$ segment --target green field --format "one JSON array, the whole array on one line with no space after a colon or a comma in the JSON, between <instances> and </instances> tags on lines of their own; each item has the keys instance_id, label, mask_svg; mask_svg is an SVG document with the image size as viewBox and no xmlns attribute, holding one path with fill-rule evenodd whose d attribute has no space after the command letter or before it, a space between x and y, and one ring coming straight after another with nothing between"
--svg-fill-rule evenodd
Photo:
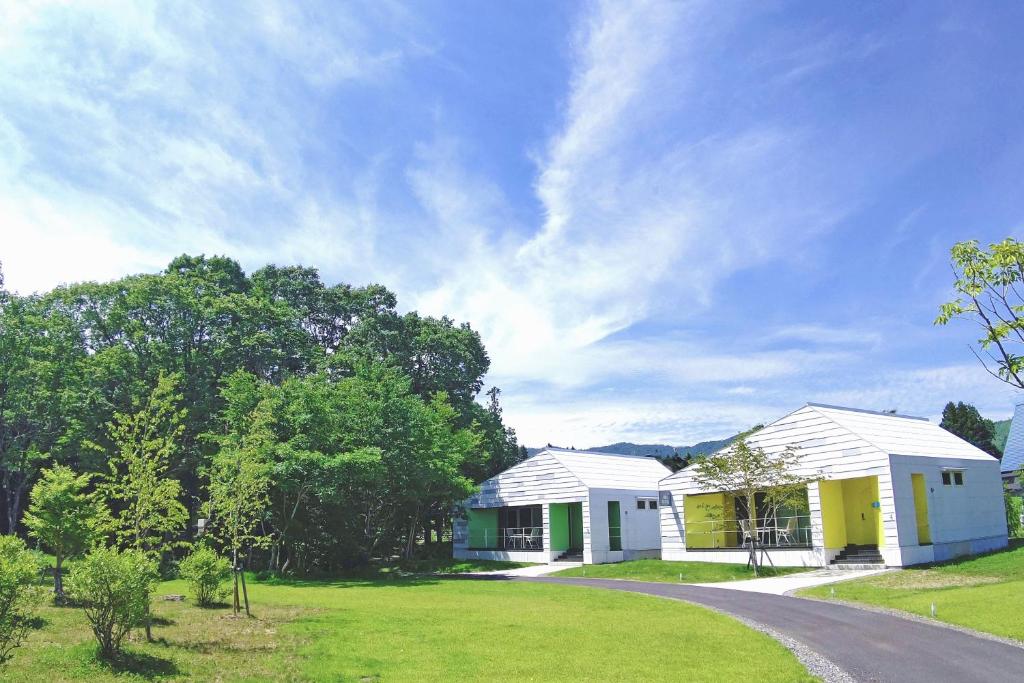
<instances>
[{"instance_id":1,"label":"green field","mask_svg":"<svg viewBox=\"0 0 1024 683\"><path fill-rule=\"evenodd\" d=\"M640 581L698 583L720 582L755 578L752 571L743 564L731 564L707 562L680 562L647 559L608 564L590 565L562 570L551 576L623 579ZM783 567L776 569L768 567L759 570L759 576L778 576L806 571L802 568Z\"/></svg>"},{"instance_id":2,"label":"green field","mask_svg":"<svg viewBox=\"0 0 1024 683\"><path fill-rule=\"evenodd\" d=\"M404 577L390 579L257 583L249 585L256 619L232 618L230 609L200 609L188 603L155 601L155 643L144 643L136 632L123 661L113 664L98 663L94 657L94 644L80 609L45 607L40 626L0 674L7 681L212 680L407 681L676 680L707 681L738 680L748 677L755 661L758 681L810 681L802 665L777 642L729 618L692 605L651 597L580 587L484 580ZM159 594L186 592L181 581L161 584Z\"/></svg>"},{"instance_id":3,"label":"green field","mask_svg":"<svg viewBox=\"0 0 1024 683\"><path fill-rule=\"evenodd\" d=\"M864 603L902 610L929 617L932 603L936 608L936 618L946 622L1024 641L1024 546L1018 544L1016 548L979 557L964 559L942 564L887 573L833 585L836 599ZM830 585L802 590L802 595L831 599Z\"/></svg>"}]
</instances>

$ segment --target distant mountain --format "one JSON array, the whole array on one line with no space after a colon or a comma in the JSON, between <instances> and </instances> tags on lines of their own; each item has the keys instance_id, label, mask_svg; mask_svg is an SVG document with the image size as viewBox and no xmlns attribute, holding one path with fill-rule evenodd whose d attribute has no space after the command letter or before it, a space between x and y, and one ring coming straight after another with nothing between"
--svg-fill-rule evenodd
<instances>
[{"instance_id":1,"label":"distant mountain","mask_svg":"<svg viewBox=\"0 0 1024 683\"><path fill-rule=\"evenodd\" d=\"M690 446L675 446L660 444L637 444L629 442L620 442L608 445L592 447L583 449L588 451L652 457L669 457L677 453L684 458L688 453L695 456L708 454L712 453L729 444L736 437L730 437L725 439L704 441ZM530 457L545 449L541 448L527 448Z\"/></svg>"}]
</instances>

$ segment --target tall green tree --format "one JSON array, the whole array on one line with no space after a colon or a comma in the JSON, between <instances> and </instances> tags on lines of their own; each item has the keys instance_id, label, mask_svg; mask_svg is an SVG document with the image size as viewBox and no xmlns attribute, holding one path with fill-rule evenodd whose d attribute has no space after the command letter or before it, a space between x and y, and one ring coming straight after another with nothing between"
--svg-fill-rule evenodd
<instances>
[{"instance_id":1,"label":"tall green tree","mask_svg":"<svg viewBox=\"0 0 1024 683\"><path fill-rule=\"evenodd\" d=\"M24 522L31 535L55 555L54 588L55 601L59 604L65 603L63 581L63 564L66 559L76 557L84 552L104 534L108 520L106 510L96 493L89 491L91 474L76 475L68 466L58 465L44 471L31 491L29 508L24 517Z\"/></svg>"},{"instance_id":2,"label":"tall green tree","mask_svg":"<svg viewBox=\"0 0 1024 683\"><path fill-rule=\"evenodd\" d=\"M997 458L1001 458L1001 452L994 443L994 422L982 417L975 406L962 402L948 402L944 408L942 414L941 427Z\"/></svg>"},{"instance_id":3,"label":"tall green tree","mask_svg":"<svg viewBox=\"0 0 1024 683\"><path fill-rule=\"evenodd\" d=\"M110 425L110 438L117 448L109 457L109 470L101 488L116 516L113 528L120 547L143 553L158 563L173 548L188 545L179 538L187 527L189 513L181 501L182 491L180 482L167 476L170 460L178 451L187 411L179 407L183 396L177 392L177 376L160 374L154 388L140 408L132 414L117 413ZM145 626L147 639L151 639L151 620L147 606Z\"/></svg>"},{"instance_id":4,"label":"tall green tree","mask_svg":"<svg viewBox=\"0 0 1024 683\"><path fill-rule=\"evenodd\" d=\"M21 297L3 292L0 296L0 493L4 500L3 526L8 533L16 532L27 493L40 470L55 459L66 460L74 451L79 432L75 418L83 413L82 403L88 395L81 383L85 354L80 345L74 325L64 316L52 314L39 297Z\"/></svg>"},{"instance_id":5,"label":"tall green tree","mask_svg":"<svg viewBox=\"0 0 1024 683\"><path fill-rule=\"evenodd\" d=\"M273 417L266 402L259 402L251 413L234 416L230 431L218 439L220 450L214 457L208 472L208 501L205 508L212 533L221 541L231 556L234 579L233 594L233 608L236 615L239 610L239 582L240 578L246 614L251 616L248 596L244 578L243 560L248 549L255 545L269 545L270 538L257 531L269 502L271 451L274 445ZM226 392L232 393L238 383L247 383L248 377L236 374L230 379Z\"/></svg>"},{"instance_id":6,"label":"tall green tree","mask_svg":"<svg viewBox=\"0 0 1024 683\"><path fill-rule=\"evenodd\" d=\"M117 447L109 456L109 469L100 488L115 514L114 531L120 546L146 552L159 560L165 552L178 545L177 538L187 527L188 513L181 501L181 487L178 481L167 476L170 461L179 449L178 440L183 432L187 411L180 407L182 396L178 393L176 376L160 374L155 387L137 411L131 414L117 413L109 426L111 440Z\"/></svg>"}]
</instances>

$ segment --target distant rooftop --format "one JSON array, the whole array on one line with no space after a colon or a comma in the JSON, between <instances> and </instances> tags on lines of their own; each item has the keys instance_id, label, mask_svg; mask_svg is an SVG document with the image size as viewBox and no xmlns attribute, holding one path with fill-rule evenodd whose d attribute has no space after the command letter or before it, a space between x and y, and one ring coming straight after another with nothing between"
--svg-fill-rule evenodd
<instances>
[{"instance_id":1,"label":"distant rooftop","mask_svg":"<svg viewBox=\"0 0 1024 683\"><path fill-rule=\"evenodd\" d=\"M589 488L599 488L655 490L659 480L670 474L670 470L653 457L599 452L546 448L535 457L548 453Z\"/></svg>"}]
</instances>

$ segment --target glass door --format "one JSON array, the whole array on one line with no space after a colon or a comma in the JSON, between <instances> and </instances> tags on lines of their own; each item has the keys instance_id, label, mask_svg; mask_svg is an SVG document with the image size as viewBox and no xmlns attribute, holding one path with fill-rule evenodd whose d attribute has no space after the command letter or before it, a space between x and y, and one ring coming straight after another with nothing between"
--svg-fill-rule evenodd
<instances>
[{"instance_id":1,"label":"glass door","mask_svg":"<svg viewBox=\"0 0 1024 683\"><path fill-rule=\"evenodd\" d=\"M619 501L608 501L608 517L609 543L611 551L622 551L621 534L621 528L620 505Z\"/></svg>"}]
</instances>

